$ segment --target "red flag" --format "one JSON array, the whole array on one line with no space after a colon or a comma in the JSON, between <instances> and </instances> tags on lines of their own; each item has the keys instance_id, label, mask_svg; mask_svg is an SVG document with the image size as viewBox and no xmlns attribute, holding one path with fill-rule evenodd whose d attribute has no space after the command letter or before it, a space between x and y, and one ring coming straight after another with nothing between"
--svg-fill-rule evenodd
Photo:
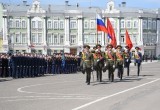
<instances>
[{"instance_id":1,"label":"red flag","mask_svg":"<svg viewBox=\"0 0 160 110\"><path fill-rule=\"evenodd\" d=\"M114 48L118 45L117 44L115 33L111 23L108 17L107 19L107 25L108 37L111 38L111 43L109 44L112 44Z\"/></svg>"},{"instance_id":2,"label":"red flag","mask_svg":"<svg viewBox=\"0 0 160 110\"><path fill-rule=\"evenodd\" d=\"M133 44L132 43L129 35L127 29L126 30L126 46L130 47L129 48L129 51L133 46Z\"/></svg>"}]
</instances>

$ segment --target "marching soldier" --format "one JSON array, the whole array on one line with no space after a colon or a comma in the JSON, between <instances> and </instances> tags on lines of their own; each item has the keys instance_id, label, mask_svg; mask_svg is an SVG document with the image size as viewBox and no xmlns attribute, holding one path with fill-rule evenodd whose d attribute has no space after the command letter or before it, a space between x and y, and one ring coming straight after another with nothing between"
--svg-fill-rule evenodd
<instances>
[{"instance_id":1,"label":"marching soldier","mask_svg":"<svg viewBox=\"0 0 160 110\"><path fill-rule=\"evenodd\" d=\"M92 68L93 60L93 54L89 51L90 47L89 45L84 45L83 49L84 47L84 52L82 56L83 68L83 69L86 73L86 81L87 85L90 85L91 73L92 69L90 68Z\"/></svg>"},{"instance_id":2,"label":"marching soldier","mask_svg":"<svg viewBox=\"0 0 160 110\"><path fill-rule=\"evenodd\" d=\"M108 68L108 77L110 81L111 79L112 83L114 79L114 75L115 63L115 54L112 49L114 47L110 44L109 43L106 47L105 56L105 66L103 70L105 72Z\"/></svg>"},{"instance_id":3,"label":"marching soldier","mask_svg":"<svg viewBox=\"0 0 160 110\"><path fill-rule=\"evenodd\" d=\"M97 44L96 47L97 48L94 54L93 53L94 61L94 67L96 71L97 75L97 81L103 82L102 81L102 69L104 65L104 52L101 51L101 45L99 44Z\"/></svg>"},{"instance_id":4,"label":"marching soldier","mask_svg":"<svg viewBox=\"0 0 160 110\"><path fill-rule=\"evenodd\" d=\"M116 55L116 66L118 69L118 76L122 81L123 73L123 69L124 59L124 55L122 51L122 46L121 45L117 45L116 50L115 57Z\"/></svg>"},{"instance_id":5,"label":"marching soldier","mask_svg":"<svg viewBox=\"0 0 160 110\"><path fill-rule=\"evenodd\" d=\"M141 49L139 47L135 47L136 50L134 54L134 59L137 66L137 74L139 77L141 63L142 61L142 53L138 51Z\"/></svg>"},{"instance_id":6,"label":"marching soldier","mask_svg":"<svg viewBox=\"0 0 160 110\"><path fill-rule=\"evenodd\" d=\"M127 69L127 76L129 76L130 67L131 59L132 55L128 46L125 46L124 59L124 63L126 64L124 64Z\"/></svg>"}]
</instances>

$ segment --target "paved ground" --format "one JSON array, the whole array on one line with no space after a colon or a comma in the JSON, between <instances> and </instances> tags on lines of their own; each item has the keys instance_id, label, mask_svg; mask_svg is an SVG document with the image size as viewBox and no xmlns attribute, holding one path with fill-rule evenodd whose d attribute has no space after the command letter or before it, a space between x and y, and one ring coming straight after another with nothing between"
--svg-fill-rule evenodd
<instances>
[{"instance_id":1,"label":"paved ground","mask_svg":"<svg viewBox=\"0 0 160 110\"><path fill-rule=\"evenodd\" d=\"M85 80L85 76L81 73L72 74L50 75L42 77L35 78L19 79L12 79L10 78L0 79L0 110L159 110L160 108L159 101L160 103L160 62L153 62L151 63L143 63L141 74L142 75L138 77L136 74L136 67L131 66L131 74L128 78L126 75L126 70L125 72L123 81L121 81L116 77L113 83L109 82L107 78L107 73L103 73L103 82L97 82L92 80L91 85L86 85ZM115 72L115 76L117 76L117 72ZM95 72L94 77L95 79Z\"/></svg>"}]
</instances>

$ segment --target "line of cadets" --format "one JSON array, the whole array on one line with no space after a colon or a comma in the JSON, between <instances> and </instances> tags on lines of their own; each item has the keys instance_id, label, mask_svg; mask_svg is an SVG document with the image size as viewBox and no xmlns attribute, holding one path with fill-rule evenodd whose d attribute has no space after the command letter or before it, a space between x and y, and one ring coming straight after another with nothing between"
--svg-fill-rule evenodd
<instances>
[{"instance_id":1,"label":"line of cadets","mask_svg":"<svg viewBox=\"0 0 160 110\"><path fill-rule=\"evenodd\" d=\"M65 53L55 54L51 56L46 55L40 55L28 53L22 54L19 53L14 55L8 54L0 54L0 77L9 77L18 78L33 77L42 76L47 73L52 74L59 74L64 73L66 74L71 73L75 73L78 71L79 71L78 65L80 65L80 57L76 56L72 54Z\"/></svg>"},{"instance_id":2,"label":"line of cadets","mask_svg":"<svg viewBox=\"0 0 160 110\"><path fill-rule=\"evenodd\" d=\"M115 69L118 69L118 74L117 76L122 80L123 75L124 71L124 67L128 68L127 69L127 73L128 77L129 75L131 59L133 56L135 64L137 64L137 75L139 76L140 71L140 67L142 60L142 55L140 51L139 53L140 48L139 47L135 47L135 51L131 53L128 46L125 46L124 50L121 45L116 45L118 46L114 49L112 45L110 44L107 45L105 51L101 51L101 45L97 44L94 48L93 46L93 50L89 51L90 47L89 45L84 45L83 50L81 57L82 57L81 63L80 65L82 69L82 73L86 73L86 82L89 86L91 77L91 73L94 69L96 71L97 81L101 82L102 80L102 72L106 72L107 69L108 71L108 76L109 80L113 82L114 80L114 73Z\"/></svg>"}]
</instances>

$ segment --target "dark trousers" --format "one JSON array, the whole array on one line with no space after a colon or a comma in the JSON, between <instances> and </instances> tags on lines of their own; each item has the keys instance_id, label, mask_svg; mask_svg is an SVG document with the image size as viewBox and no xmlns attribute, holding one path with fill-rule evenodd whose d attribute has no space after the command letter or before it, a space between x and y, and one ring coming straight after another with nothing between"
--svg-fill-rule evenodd
<instances>
[{"instance_id":1,"label":"dark trousers","mask_svg":"<svg viewBox=\"0 0 160 110\"><path fill-rule=\"evenodd\" d=\"M115 74L113 73L114 71L113 65L109 64L108 67L108 76L109 80L111 80L111 76L113 76Z\"/></svg>"},{"instance_id":2,"label":"dark trousers","mask_svg":"<svg viewBox=\"0 0 160 110\"><path fill-rule=\"evenodd\" d=\"M123 65L122 65L118 63L117 67L118 69L118 77L122 79L123 73Z\"/></svg>"},{"instance_id":3,"label":"dark trousers","mask_svg":"<svg viewBox=\"0 0 160 110\"><path fill-rule=\"evenodd\" d=\"M130 68L130 63L128 62L126 62L125 65L127 69L127 76L129 76Z\"/></svg>"},{"instance_id":4,"label":"dark trousers","mask_svg":"<svg viewBox=\"0 0 160 110\"><path fill-rule=\"evenodd\" d=\"M86 68L86 80L87 84L90 84L91 74L91 68Z\"/></svg>"},{"instance_id":5,"label":"dark trousers","mask_svg":"<svg viewBox=\"0 0 160 110\"><path fill-rule=\"evenodd\" d=\"M96 72L97 74L97 80L101 82L102 80L102 69L101 68L97 68Z\"/></svg>"},{"instance_id":6,"label":"dark trousers","mask_svg":"<svg viewBox=\"0 0 160 110\"><path fill-rule=\"evenodd\" d=\"M140 73L140 69L141 63L137 63L137 73L138 77Z\"/></svg>"}]
</instances>

